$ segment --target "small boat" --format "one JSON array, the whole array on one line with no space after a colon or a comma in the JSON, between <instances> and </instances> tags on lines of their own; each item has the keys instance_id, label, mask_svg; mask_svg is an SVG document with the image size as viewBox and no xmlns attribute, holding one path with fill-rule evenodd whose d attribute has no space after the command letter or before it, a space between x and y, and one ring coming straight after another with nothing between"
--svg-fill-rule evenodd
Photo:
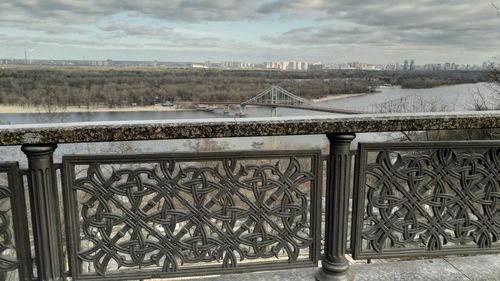
<instances>
[{"instance_id":1,"label":"small boat","mask_svg":"<svg viewBox=\"0 0 500 281\"><path fill-rule=\"evenodd\" d=\"M167 101L161 105L164 107L174 107L174 104L168 101Z\"/></svg>"}]
</instances>

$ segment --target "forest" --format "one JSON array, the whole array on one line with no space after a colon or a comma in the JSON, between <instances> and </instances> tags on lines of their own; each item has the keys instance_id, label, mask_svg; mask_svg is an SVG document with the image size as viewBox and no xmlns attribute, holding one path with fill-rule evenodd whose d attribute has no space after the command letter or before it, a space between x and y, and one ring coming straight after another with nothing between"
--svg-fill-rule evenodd
<instances>
[{"instance_id":1,"label":"forest","mask_svg":"<svg viewBox=\"0 0 500 281\"><path fill-rule=\"evenodd\" d=\"M363 71L340 71L295 72L244 70L246 71L178 69L146 69L78 68L19 67L0 69L0 104L26 106L58 106L117 107L135 105L150 105L167 101L177 102L206 101L244 101L272 85L278 85L297 95L310 99L319 98L332 95L375 92L380 85L399 85L404 88L427 88L453 84L486 82L489 78L488 72L472 71L415 72Z\"/></svg>"}]
</instances>

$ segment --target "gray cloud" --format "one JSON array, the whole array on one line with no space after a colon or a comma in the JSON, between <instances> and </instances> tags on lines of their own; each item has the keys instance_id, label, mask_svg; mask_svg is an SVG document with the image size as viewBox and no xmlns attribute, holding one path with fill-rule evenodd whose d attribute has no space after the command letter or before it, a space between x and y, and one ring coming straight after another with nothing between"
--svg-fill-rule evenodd
<instances>
[{"instance_id":1,"label":"gray cloud","mask_svg":"<svg viewBox=\"0 0 500 281\"><path fill-rule=\"evenodd\" d=\"M497 50L500 44L499 35L500 20L497 16L497 10L492 7L490 0L385 0L381 1L365 0L173 0L166 1L152 0L85 0L0 0L0 25L44 32L54 36L72 33L79 34L85 31L88 23L99 24L104 39L118 39L128 36L137 36L146 37L158 41L142 43L155 48L162 46L173 47L183 45L193 48L218 49L230 51L234 48L245 48L249 52L266 50L271 54L279 54L279 50L293 54L300 54L304 50L320 52L333 47L367 46L366 51L369 47L382 48L388 52L398 52L402 50L416 50L425 53L432 51L447 50L458 54L463 51L476 54L480 52L492 54ZM291 29L286 32L274 34L264 31L262 35L262 46L257 46L259 42L251 44L211 37L199 36L187 36L170 27L166 28L136 25L116 21L106 24L101 22L104 18L124 13L151 19L171 25L176 22L198 23L228 21L247 21L249 25L254 21L273 18L278 18L284 21L296 19L315 19L316 25Z\"/></svg>"},{"instance_id":2,"label":"gray cloud","mask_svg":"<svg viewBox=\"0 0 500 281\"><path fill-rule=\"evenodd\" d=\"M247 50L256 47L247 43L243 43L230 40L222 40L218 38L206 37L188 37L178 33L165 31L168 36L164 37L161 29L157 30L153 30L143 29L139 26L125 26L115 25L105 27L113 31L126 32L136 36L151 35L152 31L156 37L161 35L161 40L120 40L127 39L126 36L108 36L104 38L68 38L60 34L55 34L49 37L43 36L11 36L0 33L0 45L11 46L15 45L18 46L43 47L54 46L61 47L114 50L115 49L124 49L140 51L145 50L196 50L200 51L213 50L228 52L232 52L235 50Z\"/></svg>"},{"instance_id":3,"label":"gray cloud","mask_svg":"<svg viewBox=\"0 0 500 281\"><path fill-rule=\"evenodd\" d=\"M374 28L355 26L353 27L310 27L294 29L277 36L264 36L263 40L267 41L273 44L277 44L295 46L303 46L341 44L378 44L387 43L388 39Z\"/></svg>"},{"instance_id":4,"label":"gray cloud","mask_svg":"<svg viewBox=\"0 0 500 281\"><path fill-rule=\"evenodd\" d=\"M256 12L266 14L279 14L283 15L310 12L311 8L317 11L315 15L323 24L316 27L292 30L283 34L262 37L266 41L274 43L279 42L292 45L329 44L400 44L431 47L440 46L447 46L477 49L487 49L498 45L499 20L495 17L496 11L488 0L473 1L465 0L443 0L439 1L423 0L415 0L410 2L397 0L374 1L364 0L355 1L347 0L326 1L304 0L278 0L258 6ZM339 27L338 21L342 23Z\"/></svg>"},{"instance_id":5,"label":"gray cloud","mask_svg":"<svg viewBox=\"0 0 500 281\"><path fill-rule=\"evenodd\" d=\"M114 23L99 28L107 32L120 32L124 34L124 35L137 36L160 37L170 37L175 35L174 28L160 28L147 26L133 25L125 23Z\"/></svg>"},{"instance_id":6,"label":"gray cloud","mask_svg":"<svg viewBox=\"0 0 500 281\"><path fill-rule=\"evenodd\" d=\"M162 28L138 25L119 23L113 23L100 28L102 30L108 32L116 32L122 35L114 36L112 38L118 38L130 36L137 36L155 39L161 39L160 41L146 42L142 42L140 46L147 46L151 48L178 48L180 47L184 49L217 49L229 51L235 49L252 48L253 46L247 43L238 42L230 40L226 40L218 38L205 36L187 36L177 31L173 28Z\"/></svg>"},{"instance_id":7,"label":"gray cloud","mask_svg":"<svg viewBox=\"0 0 500 281\"><path fill-rule=\"evenodd\" d=\"M96 22L103 17L125 12L151 17L160 20L190 22L231 21L256 20L275 15L279 17L304 17L320 19L324 21L339 20L357 26L352 30L362 35L375 30L387 38L401 42L421 40L424 44L438 40L451 44L468 40L476 41L484 39L484 34L496 35L499 23L495 16L497 12L492 6L490 0L415 0L411 1L391 0L378 1L366 0L285 0L263 1L241 0L172 0L168 1L146 0L109 0L105 1L97 0L78 1L74 0L1 0L0 5L0 22L9 23L37 30L45 30L52 33L63 32L80 32L77 28L69 27L92 22ZM310 42L314 36L319 44L321 35L325 35L329 31L334 31L334 38L341 42L342 29L328 24L307 37L305 42ZM162 35L164 31L152 30L134 30L124 27L123 31L132 35L141 32L155 36ZM383 38L364 39L359 36L347 36L359 41L379 41ZM325 38L326 42L332 42L333 38Z\"/></svg>"},{"instance_id":8,"label":"gray cloud","mask_svg":"<svg viewBox=\"0 0 500 281\"><path fill-rule=\"evenodd\" d=\"M136 0L106 0L108 1L94 0L81 1L75 0L3 0L0 3L0 10L2 14L13 13L36 18L54 20L65 23L87 23L97 21L100 17L113 15L124 12L132 12L163 20L176 21L196 22L205 21L231 21L252 18L252 13L247 13L253 9L250 4L255 2L248 0L171 0L167 1L147 0L138 1Z\"/></svg>"}]
</instances>

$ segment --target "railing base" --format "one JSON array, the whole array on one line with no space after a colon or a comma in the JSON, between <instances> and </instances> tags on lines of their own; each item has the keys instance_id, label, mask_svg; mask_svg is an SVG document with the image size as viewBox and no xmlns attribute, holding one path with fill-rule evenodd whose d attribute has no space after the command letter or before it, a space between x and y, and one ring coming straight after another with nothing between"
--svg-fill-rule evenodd
<instances>
[{"instance_id":1,"label":"railing base","mask_svg":"<svg viewBox=\"0 0 500 281\"><path fill-rule=\"evenodd\" d=\"M443 281L470 280L470 276L474 276L474 280L483 281L499 280L500 272L500 255L478 255L461 257L426 259L384 262L367 264L363 261L351 265L347 275L348 280L358 280L381 281L395 280L402 281ZM318 275L318 268L301 268L285 270L278 270L240 274L232 274L215 277L210 277L202 278L196 281L225 281L229 280L240 281L265 281L269 280L292 281L310 281L315 280L315 275ZM337 279L326 279L329 280L339 280Z\"/></svg>"},{"instance_id":2,"label":"railing base","mask_svg":"<svg viewBox=\"0 0 500 281\"><path fill-rule=\"evenodd\" d=\"M316 272L315 276L315 280L320 281L348 281L353 279L348 277L350 276L349 275L347 271L345 271L341 273L333 272L329 271L322 267Z\"/></svg>"}]
</instances>

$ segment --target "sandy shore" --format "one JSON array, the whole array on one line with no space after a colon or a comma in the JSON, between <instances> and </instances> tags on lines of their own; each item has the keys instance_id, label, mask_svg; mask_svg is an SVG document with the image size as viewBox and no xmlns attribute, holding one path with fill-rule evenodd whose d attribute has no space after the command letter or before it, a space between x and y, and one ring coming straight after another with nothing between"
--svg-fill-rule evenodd
<instances>
[{"instance_id":1,"label":"sandy shore","mask_svg":"<svg viewBox=\"0 0 500 281\"><path fill-rule=\"evenodd\" d=\"M72 106L64 108L58 108L49 111L52 113L65 113L88 112L140 112L163 111L184 111L197 110L195 109L189 109L174 107L164 107L160 105L155 105L151 106L142 106L120 107L113 108L103 107L92 107L88 108L84 106L79 107L75 106ZM41 108L33 107L27 107L12 105L0 105L0 114L19 113L45 113L49 112ZM321 98L317 99L310 100L315 103L327 101L344 99L358 96L367 95L363 93L358 94L352 94L334 95Z\"/></svg>"},{"instance_id":2,"label":"sandy shore","mask_svg":"<svg viewBox=\"0 0 500 281\"><path fill-rule=\"evenodd\" d=\"M343 99L360 96L366 95L366 93L361 93L357 94L350 94L334 95L321 98L317 99L312 99L312 101L316 103L321 102L335 100Z\"/></svg>"},{"instance_id":3,"label":"sandy shore","mask_svg":"<svg viewBox=\"0 0 500 281\"><path fill-rule=\"evenodd\" d=\"M159 105L153 106L145 106L123 107L116 108L98 107L92 107L88 108L83 106L82 107L70 106L72 107L60 108L49 111L52 113L61 113L84 112L138 112L161 111L187 111L193 109L188 109L172 107L163 107ZM0 105L0 113L8 114L9 113L46 113L47 111L41 108L31 107L26 107L10 105Z\"/></svg>"}]
</instances>

